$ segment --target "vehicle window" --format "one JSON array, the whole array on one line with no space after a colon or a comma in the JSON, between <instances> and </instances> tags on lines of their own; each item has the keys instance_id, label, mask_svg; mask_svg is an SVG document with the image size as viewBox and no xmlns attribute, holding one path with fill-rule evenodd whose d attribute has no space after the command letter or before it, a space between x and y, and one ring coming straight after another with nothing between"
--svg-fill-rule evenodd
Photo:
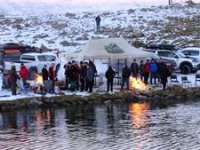
<instances>
[{"instance_id":1,"label":"vehicle window","mask_svg":"<svg viewBox=\"0 0 200 150\"><path fill-rule=\"evenodd\" d=\"M39 57L38 55L38 60L41 61L55 61L56 59L56 57L55 56L47 55L40 55Z\"/></svg>"},{"instance_id":2,"label":"vehicle window","mask_svg":"<svg viewBox=\"0 0 200 150\"><path fill-rule=\"evenodd\" d=\"M162 51L163 52L159 51L158 53L158 57L159 56L167 57L167 53Z\"/></svg>"},{"instance_id":3,"label":"vehicle window","mask_svg":"<svg viewBox=\"0 0 200 150\"><path fill-rule=\"evenodd\" d=\"M177 55L173 53L169 53L168 56L169 57L173 58L177 58Z\"/></svg>"},{"instance_id":4,"label":"vehicle window","mask_svg":"<svg viewBox=\"0 0 200 150\"><path fill-rule=\"evenodd\" d=\"M22 60L35 61L35 57L33 56L27 55L23 55L21 58Z\"/></svg>"},{"instance_id":5,"label":"vehicle window","mask_svg":"<svg viewBox=\"0 0 200 150\"><path fill-rule=\"evenodd\" d=\"M183 51L183 54L187 56L199 56L199 51L191 50L185 50L187 51Z\"/></svg>"}]
</instances>

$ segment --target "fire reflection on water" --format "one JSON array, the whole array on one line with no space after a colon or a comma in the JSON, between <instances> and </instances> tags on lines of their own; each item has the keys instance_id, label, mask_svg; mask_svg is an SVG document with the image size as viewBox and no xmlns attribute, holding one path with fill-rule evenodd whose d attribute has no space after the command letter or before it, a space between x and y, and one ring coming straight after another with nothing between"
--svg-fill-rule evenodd
<instances>
[{"instance_id":1,"label":"fire reflection on water","mask_svg":"<svg viewBox=\"0 0 200 150\"><path fill-rule=\"evenodd\" d=\"M149 107L150 109L149 103L133 103L129 105L130 115L131 115L132 127L135 129L139 129L145 127L146 127L148 120L148 113Z\"/></svg>"}]
</instances>

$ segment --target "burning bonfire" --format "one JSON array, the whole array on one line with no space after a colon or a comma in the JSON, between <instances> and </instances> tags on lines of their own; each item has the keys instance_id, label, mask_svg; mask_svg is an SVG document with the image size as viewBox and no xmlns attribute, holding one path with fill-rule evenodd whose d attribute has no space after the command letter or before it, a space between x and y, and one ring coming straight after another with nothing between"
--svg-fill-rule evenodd
<instances>
[{"instance_id":1,"label":"burning bonfire","mask_svg":"<svg viewBox=\"0 0 200 150\"><path fill-rule=\"evenodd\" d=\"M43 85L43 77L41 75L37 74L35 74L35 80L38 85Z\"/></svg>"},{"instance_id":2,"label":"burning bonfire","mask_svg":"<svg viewBox=\"0 0 200 150\"><path fill-rule=\"evenodd\" d=\"M142 80L131 77L129 78L130 90L135 91L135 90L144 91L148 90L148 86L145 84L144 83Z\"/></svg>"}]
</instances>

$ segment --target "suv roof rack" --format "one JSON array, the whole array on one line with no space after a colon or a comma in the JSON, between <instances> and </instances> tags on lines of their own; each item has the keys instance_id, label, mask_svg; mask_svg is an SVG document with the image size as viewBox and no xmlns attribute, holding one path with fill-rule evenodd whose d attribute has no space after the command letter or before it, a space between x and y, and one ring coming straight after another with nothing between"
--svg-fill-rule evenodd
<instances>
[{"instance_id":1,"label":"suv roof rack","mask_svg":"<svg viewBox=\"0 0 200 150\"><path fill-rule=\"evenodd\" d=\"M157 49L162 50L169 50L173 51L177 50L176 46L175 45L167 44L148 44L144 45L144 48L148 49L152 49L159 50Z\"/></svg>"}]
</instances>

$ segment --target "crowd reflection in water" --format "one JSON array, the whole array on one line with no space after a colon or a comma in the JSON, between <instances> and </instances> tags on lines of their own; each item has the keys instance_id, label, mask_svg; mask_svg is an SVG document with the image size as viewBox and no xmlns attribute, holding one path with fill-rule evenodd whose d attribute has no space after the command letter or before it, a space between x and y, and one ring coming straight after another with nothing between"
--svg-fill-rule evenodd
<instances>
[{"instance_id":1,"label":"crowd reflection in water","mask_svg":"<svg viewBox=\"0 0 200 150\"><path fill-rule=\"evenodd\" d=\"M99 142L99 141L107 143L108 142L118 142L118 139L134 138L135 130L131 133L129 129L138 129L145 128L148 123L148 110L150 106L146 103L118 104L107 103L103 105L98 105L79 106L60 109L46 109L30 110L18 111L6 112L0 113L0 132L11 129L17 129L11 131L14 132L21 133L21 139L25 140L29 140L32 134L37 135L43 135L54 140L58 137L60 137L60 142L64 142L66 145L70 145L71 142L77 140L77 136L73 136L77 134L80 139L83 138L89 139L94 142ZM110 139L112 136L112 141L105 140L109 137ZM126 124L128 119L130 120L131 124ZM49 137L45 134L49 133ZM87 145L87 143L84 144Z\"/></svg>"}]
</instances>

